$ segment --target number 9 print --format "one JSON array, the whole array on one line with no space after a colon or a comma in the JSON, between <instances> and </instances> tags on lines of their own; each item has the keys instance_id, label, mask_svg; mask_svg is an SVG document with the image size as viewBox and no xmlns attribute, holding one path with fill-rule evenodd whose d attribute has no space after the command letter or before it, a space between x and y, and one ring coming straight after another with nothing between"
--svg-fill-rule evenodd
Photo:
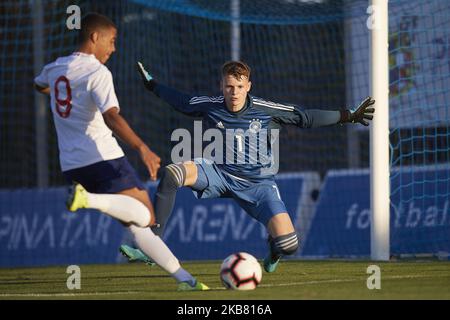
<instances>
[{"instance_id":1,"label":"number 9 print","mask_svg":"<svg viewBox=\"0 0 450 320\"><path fill-rule=\"evenodd\" d=\"M64 76L60 76L55 82L54 86L55 96L56 103L55 108L57 112L62 118L66 118L69 117L72 106L71 103L72 96L71 95L71 90L69 80ZM66 97L64 100L60 99L59 95L60 95L58 87L61 81L65 83L66 93Z\"/></svg>"}]
</instances>

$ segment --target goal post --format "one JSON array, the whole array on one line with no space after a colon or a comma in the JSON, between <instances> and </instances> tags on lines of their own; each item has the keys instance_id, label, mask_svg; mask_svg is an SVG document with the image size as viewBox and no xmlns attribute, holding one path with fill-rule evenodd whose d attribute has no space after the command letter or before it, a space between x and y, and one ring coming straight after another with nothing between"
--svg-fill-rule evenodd
<instances>
[{"instance_id":1,"label":"goal post","mask_svg":"<svg viewBox=\"0 0 450 320\"><path fill-rule=\"evenodd\" d=\"M240 0L232 0L230 3L230 9L231 13L230 15L232 19L230 24L231 28L230 33L231 60L236 60L234 61L240 60L240 50L241 44L240 46L241 35L239 18L240 14Z\"/></svg>"},{"instance_id":2,"label":"goal post","mask_svg":"<svg viewBox=\"0 0 450 320\"><path fill-rule=\"evenodd\" d=\"M41 188L48 187L48 165L47 142L47 100L43 94L34 91L34 103L36 112L35 123L35 132L36 138L35 142L36 156L36 185ZM31 10L35 13L32 16L33 26L32 30L33 34L33 67L34 75L38 75L41 71L45 63L44 60L44 44L45 40L44 33L44 18L43 5L41 0L32 0L30 3Z\"/></svg>"},{"instance_id":3,"label":"goal post","mask_svg":"<svg viewBox=\"0 0 450 320\"><path fill-rule=\"evenodd\" d=\"M368 26L371 31L370 42L370 91L372 96L375 100L375 115L370 130L370 165L371 221L371 259L376 260L385 261L389 260L390 252L390 181L389 158L389 88L388 31L388 0L371 0L368 12L372 21L368 21Z\"/></svg>"}]
</instances>

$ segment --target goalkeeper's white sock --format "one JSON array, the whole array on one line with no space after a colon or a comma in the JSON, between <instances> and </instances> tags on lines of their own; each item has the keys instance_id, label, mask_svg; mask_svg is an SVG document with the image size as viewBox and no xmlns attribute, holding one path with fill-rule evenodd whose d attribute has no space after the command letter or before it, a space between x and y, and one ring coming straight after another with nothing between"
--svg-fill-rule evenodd
<instances>
[{"instance_id":1,"label":"goalkeeper's white sock","mask_svg":"<svg viewBox=\"0 0 450 320\"><path fill-rule=\"evenodd\" d=\"M167 246L161 239L161 238L155 235L150 228L141 228L131 225L128 228L133 235L136 243L141 250L153 261L170 274L179 282L189 282L191 286L195 285L196 280L193 276L182 268L177 258L173 254Z\"/></svg>"},{"instance_id":2,"label":"goalkeeper's white sock","mask_svg":"<svg viewBox=\"0 0 450 320\"><path fill-rule=\"evenodd\" d=\"M150 213L147 207L137 199L126 195L116 194L97 194L86 192L88 205L89 208L97 209L110 216L126 223L131 223L144 228L150 224Z\"/></svg>"}]
</instances>

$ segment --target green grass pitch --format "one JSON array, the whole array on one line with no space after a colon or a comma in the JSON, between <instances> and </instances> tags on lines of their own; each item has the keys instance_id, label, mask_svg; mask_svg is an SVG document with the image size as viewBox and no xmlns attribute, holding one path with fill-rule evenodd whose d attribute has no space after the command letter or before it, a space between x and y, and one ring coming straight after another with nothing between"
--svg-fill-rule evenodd
<instances>
[{"instance_id":1,"label":"green grass pitch","mask_svg":"<svg viewBox=\"0 0 450 320\"><path fill-rule=\"evenodd\" d=\"M66 284L67 279L70 275L66 273L67 266L57 267L0 269L0 300L11 299L160 299L168 300L175 299L272 299L276 300L281 299L450 299L450 261L411 261L389 262L351 261L328 260L322 261L296 261L290 260L281 262L278 271L270 275L264 272L260 286L255 291L233 291L224 289L219 278L220 261L194 262L186 262L182 265L213 290L206 292L176 292L176 285L174 280L158 267L152 267L142 264L92 265L81 265L81 290L68 290ZM381 270L381 289L368 290L367 285L368 274L367 266L377 264Z\"/></svg>"}]
</instances>

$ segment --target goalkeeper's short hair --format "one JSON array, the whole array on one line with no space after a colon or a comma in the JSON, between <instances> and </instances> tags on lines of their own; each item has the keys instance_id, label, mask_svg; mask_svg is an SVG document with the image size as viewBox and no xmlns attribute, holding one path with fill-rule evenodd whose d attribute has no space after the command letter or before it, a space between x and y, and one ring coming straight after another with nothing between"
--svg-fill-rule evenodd
<instances>
[{"instance_id":1,"label":"goalkeeper's short hair","mask_svg":"<svg viewBox=\"0 0 450 320\"><path fill-rule=\"evenodd\" d=\"M250 67L245 63L241 61L228 61L222 65L221 72L222 70L222 75L223 77L231 75L232 76L239 80L242 76L247 77L247 79L250 79L250 75L251 71Z\"/></svg>"}]
</instances>

